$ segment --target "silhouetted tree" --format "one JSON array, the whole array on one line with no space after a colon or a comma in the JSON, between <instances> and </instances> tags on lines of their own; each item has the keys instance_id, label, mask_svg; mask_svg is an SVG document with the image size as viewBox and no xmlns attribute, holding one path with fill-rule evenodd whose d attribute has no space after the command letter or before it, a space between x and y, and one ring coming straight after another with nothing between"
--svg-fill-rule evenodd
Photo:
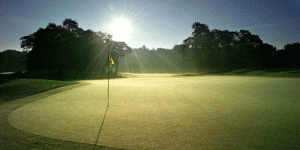
<instances>
[{"instance_id":1,"label":"silhouetted tree","mask_svg":"<svg viewBox=\"0 0 300 150\"><path fill-rule=\"evenodd\" d=\"M237 35L238 40L236 41L234 45L236 46L237 54L239 63L240 63L239 67L242 68L252 67L259 66L260 60L260 51L259 46L263 43L259 36L257 35L252 35L249 31L245 30L240 30L240 31Z\"/></svg>"},{"instance_id":2,"label":"silhouetted tree","mask_svg":"<svg viewBox=\"0 0 300 150\"><path fill-rule=\"evenodd\" d=\"M82 73L89 71L104 71L104 67L106 67L107 61L107 55L110 50L114 53L114 58L117 65L120 58L124 55L124 51L130 52L131 48L127 44L123 42L116 42L112 40L112 36L108 34L101 32L95 32L91 30L84 30L78 27L78 24L75 20L67 19L63 22L63 26L54 24L55 23L49 23L46 28L39 28L37 31L30 35L21 37L21 47L25 50L30 50L28 54L28 58L27 68L30 70L48 70L53 71L57 70L61 72L65 70L71 70L78 71Z\"/></svg>"},{"instance_id":3,"label":"silhouetted tree","mask_svg":"<svg viewBox=\"0 0 300 150\"><path fill-rule=\"evenodd\" d=\"M300 63L298 58L300 54L300 44L298 41L297 43L293 43L284 45L284 49L281 51L280 50L281 56L280 54L279 56L277 52L277 60L281 60L281 63L286 64L282 66L289 67L300 67Z\"/></svg>"},{"instance_id":4,"label":"silhouetted tree","mask_svg":"<svg viewBox=\"0 0 300 150\"><path fill-rule=\"evenodd\" d=\"M75 20L69 19L65 19L63 22L63 27L68 30L72 32L76 32L79 28L78 29L78 24Z\"/></svg>"},{"instance_id":5,"label":"silhouetted tree","mask_svg":"<svg viewBox=\"0 0 300 150\"><path fill-rule=\"evenodd\" d=\"M284 46L284 50L291 51L291 52L300 53L299 50L300 52L300 43L298 42L296 43L287 44Z\"/></svg>"},{"instance_id":6,"label":"silhouetted tree","mask_svg":"<svg viewBox=\"0 0 300 150\"><path fill-rule=\"evenodd\" d=\"M88 64L86 70L93 71L97 71L97 70L102 72L106 69L104 69L107 65L107 57L108 51L112 49L111 45L109 44L112 40L112 36L108 34L104 33L100 31L98 32L93 32L88 30L83 34L87 34L81 39L86 40L84 43L85 43L84 48L85 53L87 53L87 57L86 57Z\"/></svg>"},{"instance_id":7,"label":"silhouetted tree","mask_svg":"<svg viewBox=\"0 0 300 150\"><path fill-rule=\"evenodd\" d=\"M182 44L179 45L175 45L172 49L174 51L181 54L182 58L181 67L181 73L183 73L184 60L186 56L190 50L189 50L192 43L192 37L188 37L188 38L184 40Z\"/></svg>"},{"instance_id":8,"label":"silhouetted tree","mask_svg":"<svg viewBox=\"0 0 300 150\"><path fill-rule=\"evenodd\" d=\"M261 55L260 54L261 63L260 61L260 66L265 67L273 67L275 66L274 62L275 64L275 57L276 47L273 46L267 43L264 43L259 46L260 53Z\"/></svg>"},{"instance_id":9,"label":"silhouetted tree","mask_svg":"<svg viewBox=\"0 0 300 150\"><path fill-rule=\"evenodd\" d=\"M174 45L175 46L171 49L174 51L181 54L182 58L181 65L182 63L181 68L181 73L183 73L183 67L185 54L184 45L180 44L182 45L176 45L178 44Z\"/></svg>"},{"instance_id":10,"label":"silhouetted tree","mask_svg":"<svg viewBox=\"0 0 300 150\"><path fill-rule=\"evenodd\" d=\"M265 54L262 50L261 46L263 43L259 36L251 34L248 30L240 30L240 32L224 30L225 31L217 30L217 29L210 31L207 25L197 22L192 25L192 27L194 30L192 34L192 40L191 54L194 65L199 69L229 70L240 68L244 68L251 67L260 66L262 62L262 59L268 59L263 57Z\"/></svg>"},{"instance_id":11,"label":"silhouetted tree","mask_svg":"<svg viewBox=\"0 0 300 150\"><path fill-rule=\"evenodd\" d=\"M196 22L192 25L192 29L194 29L193 34L192 32L193 37L203 36L207 35L210 31L207 25L206 24L198 23L200 22Z\"/></svg>"},{"instance_id":12,"label":"silhouetted tree","mask_svg":"<svg viewBox=\"0 0 300 150\"><path fill-rule=\"evenodd\" d=\"M192 27L194 30L193 34L192 32L193 38L193 42L191 51L192 53L192 59L194 64L198 69L203 68L207 68L209 63L208 60L209 62L209 50L210 46L209 45L210 43L209 38L210 30L209 30L207 25L206 24L202 24L198 22L197 22L193 24Z\"/></svg>"},{"instance_id":13,"label":"silhouetted tree","mask_svg":"<svg viewBox=\"0 0 300 150\"><path fill-rule=\"evenodd\" d=\"M24 51L28 51L28 50L32 49L35 43L34 39L35 41L35 35L33 34L29 34L31 35L21 37L20 39L21 41L21 49L22 47Z\"/></svg>"},{"instance_id":14,"label":"silhouetted tree","mask_svg":"<svg viewBox=\"0 0 300 150\"><path fill-rule=\"evenodd\" d=\"M49 23L46 28L40 28L34 33L28 36L21 37L22 42L21 47L25 49L32 48L32 49L28 54L28 61L27 66L29 70L57 70L62 71L66 69L74 69L78 68L78 64L83 63L78 60L73 60L80 52L80 46L81 44L76 33L69 31L61 26L53 23Z\"/></svg>"},{"instance_id":15,"label":"silhouetted tree","mask_svg":"<svg viewBox=\"0 0 300 150\"><path fill-rule=\"evenodd\" d=\"M0 72L10 72L25 71L26 69L26 52L22 52L14 50L6 50L2 52L0 52Z\"/></svg>"},{"instance_id":16,"label":"silhouetted tree","mask_svg":"<svg viewBox=\"0 0 300 150\"><path fill-rule=\"evenodd\" d=\"M112 41L111 44L112 44L111 49L112 47L111 51L113 59L114 60L116 69L115 70L115 74L117 74L118 70L118 65L120 61L120 59L124 57L126 53L127 54L128 54L132 52L132 48L128 46L125 42L118 42Z\"/></svg>"},{"instance_id":17,"label":"silhouetted tree","mask_svg":"<svg viewBox=\"0 0 300 150\"><path fill-rule=\"evenodd\" d=\"M216 47L218 47L219 50L218 51L219 55L218 60L218 68L222 69L223 70L228 70L232 69L236 65L235 60L234 46L233 45L236 39L235 38L236 34L237 36L237 32L236 32L225 30L221 31L216 29L211 31L214 36L215 43Z\"/></svg>"}]
</instances>

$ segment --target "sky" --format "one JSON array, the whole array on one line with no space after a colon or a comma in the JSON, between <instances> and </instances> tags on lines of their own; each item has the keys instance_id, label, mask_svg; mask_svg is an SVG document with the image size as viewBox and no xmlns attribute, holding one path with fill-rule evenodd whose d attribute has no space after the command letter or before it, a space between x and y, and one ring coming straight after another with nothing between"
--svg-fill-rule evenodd
<instances>
[{"instance_id":1,"label":"sky","mask_svg":"<svg viewBox=\"0 0 300 150\"><path fill-rule=\"evenodd\" d=\"M264 43L268 43L274 46L278 49L282 49L286 44L291 43L300 42L300 0L294 0L289 1L283 0L202 0L108 0L0 0L0 52L8 49L12 49L22 51L20 38L33 33L41 27L45 28L48 23L62 24L65 19L69 18L77 21L79 26L85 30L90 29L96 32L101 31L110 34L114 33L110 25L118 18L123 18L129 21L132 29L125 42L132 48L138 48L144 45L150 49L165 48L170 49L176 44L181 44L183 40L190 36L193 33L192 24L196 22L207 24L210 30L216 29L233 31L248 30L253 34L260 36Z\"/></svg>"}]
</instances>

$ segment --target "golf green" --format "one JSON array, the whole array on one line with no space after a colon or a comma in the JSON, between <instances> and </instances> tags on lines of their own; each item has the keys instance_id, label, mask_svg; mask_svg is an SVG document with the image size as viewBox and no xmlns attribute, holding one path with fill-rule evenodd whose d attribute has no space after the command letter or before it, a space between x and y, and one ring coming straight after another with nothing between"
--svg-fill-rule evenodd
<instances>
[{"instance_id":1,"label":"golf green","mask_svg":"<svg viewBox=\"0 0 300 150\"><path fill-rule=\"evenodd\" d=\"M108 109L98 142L98 144L108 146L138 149L250 149L299 149L300 131L300 110L300 94L299 90L300 80L291 78L240 77L232 76L202 76L176 77L171 74L133 74L131 78L114 79L109 81L110 100ZM21 107L12 112L9 117L9 122L15 127L27 132L49 137L87 143L95 143L107 106L108 101L107 80L79 81L91 83L90 84L52 95Z\"/></svg>"}]
</instances>

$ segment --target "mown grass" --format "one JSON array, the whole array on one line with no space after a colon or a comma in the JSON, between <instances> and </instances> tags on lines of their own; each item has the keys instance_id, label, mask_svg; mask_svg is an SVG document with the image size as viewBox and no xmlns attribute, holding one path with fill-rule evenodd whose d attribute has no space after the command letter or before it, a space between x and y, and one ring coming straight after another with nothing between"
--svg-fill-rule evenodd
<instances>
[{"instance_id":1,"label":"mown grass","mask_svg":"<svg viewBox=\"0 0 300 150\"><path fill-rule=\"evenodd\" d=\"M103 79L107 79L107 73L91 72L77 73L79 72L66 72L68 71L62 73L58 72L40 71L32 71L24 73L19 72L12 74L0 74L0 105L6 102L25 97L39 93L56 88L69 85L76 84L78 80L82 80L89 79L87 80L98 79L96 80ZM122 75L118 74L111 73L109 78L122 78Z\"/></svg>"},{"instance_id":2,"label":"mown grass","mask_svg":"<svg viewBox=\"0 0 300 150\"><path fill-rule=\"evenodd\" d=\"M176 76L192 76L217 75L236 76L248 76L267 77L286 78L299 78L300 76L300 68L249 68L247 69L240 69L232 71L200 71L197 73L190 72L188 73L183 73L175 75Z\"/></svg>"},{"instance_id":3,"label":"mown grass","mask_svg":"<svg viewBox=\"0 0 300 150\"><path fill-rule=\"evenodd\" d=\"M39 93L56 88L69 85L75 84L78 82L72 81L59 81L55 80L37 79L12 79L1 83L0 86L0 104L1 104L17 99L25 97Z\"/></svg>"},{"instance_id":4,"label":"mown grass","mask_svg":"<svg viewBox=\"0 0 300 150\"><path fill-rule=\"evenodd\" d=\"M229 72L221 73L215 73L218 75L229 75L246 76L254 76L271 77L290 77L294 78L296 77L300 77L300 68L250 68L248 69L242 69Z\"/></svg>"},{"instance_id":5,"label":"mown grass","mask_svg":"<svg viewBox=\"0 0 300 150\"><path fill-rule=\"evenodd\" d=\"M75 80L81 80L76 78L69 81L54 80L44 79L23 79L13 78L9 78L3 82L1 79L0 86L0 104L35 94L56 88L69 85L76 84ZM191 73L179 74L179 76L187 76L208 75L219 75L242 76L250 76L273 77L287 77L300 78L300 68L250 68L248 69L242 69L228 72L216 73ZM106 77L104 76L95 75L95 77L90 77L86 79L102 79ZM124 76L115 76L111 78L119 78Z\"/></svg>"}]
</instances>

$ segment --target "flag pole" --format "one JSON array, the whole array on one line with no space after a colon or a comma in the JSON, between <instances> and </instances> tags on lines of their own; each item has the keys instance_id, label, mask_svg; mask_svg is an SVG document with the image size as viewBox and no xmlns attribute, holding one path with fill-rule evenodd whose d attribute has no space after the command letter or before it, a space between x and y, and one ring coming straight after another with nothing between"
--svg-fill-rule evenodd
<instances>
[{"instance_id":1,"label":"flag pole","mask_svg":"<svg viewBox=\"0 0 300 150\"><path fill-rule=\"evenodd\" d=\"M107 107L109 107L109 74L110 68L114 63L113 59L112 58L110 53L108 51L108 102Z\"/></svg>"},{"instance_id":2,"label":"flag pole","mask_svg":"<svg viewBox=\"0 0 300 150\"><path fill-rule=\"evenodd\" d=\"M109 107L109 77L110 63L110 54L108 52L108 102L107 107Z\"/></svg>"},{"instance_id":3,"label":"flag pole","mask_svg":"<svg viewBox=\"0 0 300 150\"><path fill-rule=\"evenodd\" d=\"M94 150L95 150L97 143L99 139L102 128L105 120L106 115L108 110L109 104L109 76L110 62L110 55L108 52L108 99L107 108L105 112L105 115L104 115L102 123L98 133L98 135L94 144L93 149Z\"/></svg>"}]
</instances>

